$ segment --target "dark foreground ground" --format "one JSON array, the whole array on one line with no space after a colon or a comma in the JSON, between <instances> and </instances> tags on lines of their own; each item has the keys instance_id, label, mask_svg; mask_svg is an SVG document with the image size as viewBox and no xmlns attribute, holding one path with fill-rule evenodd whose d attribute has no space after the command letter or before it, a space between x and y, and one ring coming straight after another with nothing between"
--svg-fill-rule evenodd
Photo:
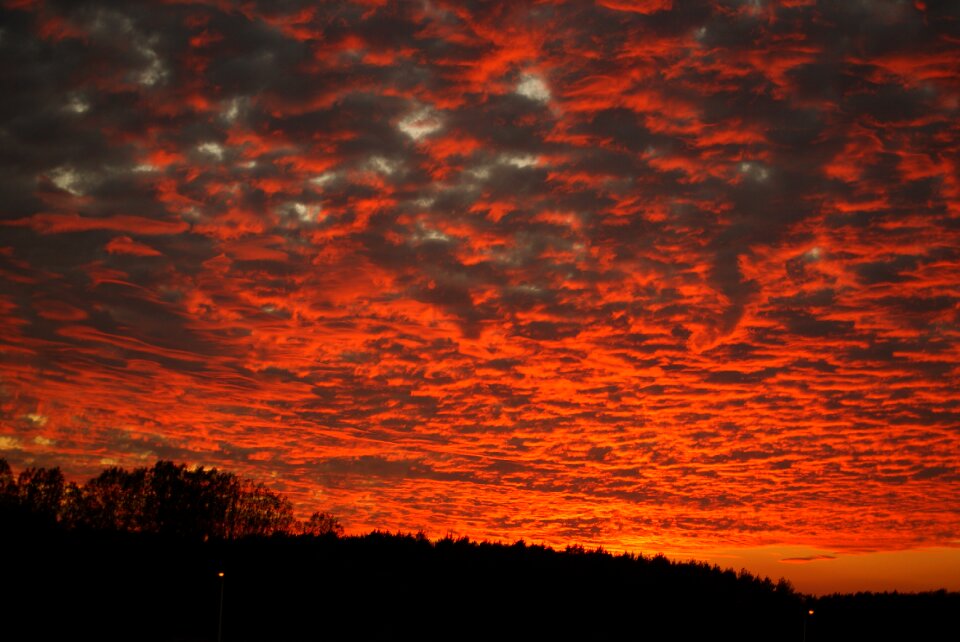
<instances>
[{"instance_id":1,"label":"dark foreground ground","mask_svg":"<svg viewBox=\"0 0 960 642\"><path fill-rule=\"evenodd\" d=\"M205 543L138 534L69 532L56 529L18 529L1 524L0 640L217 640L221 590L223 595L222 640L503 640L517 639L644 640L802 640L806 622L806 640L954 640L960 625L960 594L942 592L917 595L869 594L809 599L780 584L702 564L674 564L663 558L637 558L574 550L563 552L523 544L495 545L448 539L433 543L413 536L374 534L363 537L277 537Z\"/></svg>"}]
</instances>

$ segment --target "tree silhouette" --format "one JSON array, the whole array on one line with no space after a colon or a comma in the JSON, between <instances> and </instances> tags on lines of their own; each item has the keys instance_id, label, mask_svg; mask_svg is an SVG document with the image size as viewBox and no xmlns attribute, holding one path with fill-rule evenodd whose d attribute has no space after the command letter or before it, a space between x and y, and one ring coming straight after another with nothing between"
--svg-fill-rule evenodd
<instances>
[{"instance_id":1,"label":"tree silhouette","mask_svg":"<svg viewBox=\"0 0 960 642\"><path fill-rule=\"evenodd\" d=\"M343 529L335 517L326 512L316 512L307 522L298 522L294 517L292 504L287 498L264 485L215 468L189 468L184 464L161 460L152 467L129 470L113 466L80 486L66 483L60 469L30 468L23 471L15 481L6 461L0 459L0 507L6 512L14 511L32 520L58 524L66 528L94 531L145 532L191 539L230 539L277 534L342 535Z\"/></svg>"},{"instance_id":2,"label":"tree silhouette","mask_svg":"<svg viewBox=\"0 0 960 642\"><path fill-rule=\"evenodd\" d=\"M191 471L183 464L177 465L169 461L160 461L147 473L144 515L149 530L156 533L187 537L223 537L226 529L226 518L231 500L235 500L236 488L234 475L200 467Z\"/></svg>"},{"instance_id":3,"label":"tree silhouette","mask_svg":"<svg viewBox=\"0 0 960 642\"><path fill-rule=\"evenodd\" d=\"M326 512L314 512L306 522L302 522L299 530L301 534L312 536L324 536L328 535L343 536L344 530L338 519L331 514Z\"/></svg>"},{"instance_id":4,"label":"tree silhouette","mask_svg":"<svg viewBox=\"0 0 960 642\"><path fill-rule=\"evenodd\" d=\"M0 458L0 516L11 514L19 504L17 486L10 467L5 459Z\"/></svg>"},{"instance_id":5,"label":"tree silhouette","mask_svg":"<svg viewBox=\"0 0 960 642\"><path fill-rule=\"evenodd\" d=\"M65 520L69 526L96 530L139 531L150 530L145 528L146 468L139 468L129 472L116 466L105 470L98 476L77 489L68 504L65 514Z\"/></svg>"},{"instance_id":6,"label":"tree silhouette","mask_svg":"<svg viewBox=\"0 0 960 642\"><path fill-rule=\"evenodd\" d=\"M59 519L65 494L66 484L65 479L58 466L52 469L38 468L29 468L21 472L17 479L17 497L20 507L26 511L33 519L45 522L54 523Z\"/></svg>"}]
</instances>

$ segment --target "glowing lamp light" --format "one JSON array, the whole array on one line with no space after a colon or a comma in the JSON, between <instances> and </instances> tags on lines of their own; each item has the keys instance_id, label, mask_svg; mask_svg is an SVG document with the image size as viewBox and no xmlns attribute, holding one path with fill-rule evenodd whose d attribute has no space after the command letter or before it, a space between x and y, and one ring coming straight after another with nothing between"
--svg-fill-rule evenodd
<instances>
[{"instance_id":1,"label":"glowing lamp light","mask_svg":"<svg viewBox=\"0 0 960 642\"><path fill-rule=\"evenodd\" d=\"M224 571L218 571L217 576L222 579L220 586L220 595L218 619L218 623L217 642L222 642L222 627L223 613L225 580L223 580L224 576Z\"/></svg>"},{"instance_id":2,"label":"glowing lamp light","mask_svg":"<svg viewBox=\"0 0 960 642\"><path fill-rule=\"evenodd\" d=\"M811 609L807 611L809 615L813 615L815 610ZM221 574L222 576L222 573Z\"/></svg>"}]
</instances>

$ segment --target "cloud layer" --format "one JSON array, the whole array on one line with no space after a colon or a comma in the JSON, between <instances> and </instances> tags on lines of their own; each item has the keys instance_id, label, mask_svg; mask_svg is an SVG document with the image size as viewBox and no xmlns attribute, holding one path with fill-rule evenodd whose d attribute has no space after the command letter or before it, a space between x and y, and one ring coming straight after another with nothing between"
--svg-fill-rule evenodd
<instances>
[{"instance_id":1,"label":"cloud layer","mask_svg":"<svg viewBox=\"0 0 960 642\"><path fill-rule=\"evenodd\" d=\"M565 544L572 540L629 548L796 544L846 550L957 544L960 527L960 166L960 11L933 2L679 1L568 3L354 2L66 2L14 0L2 8L0 132L0 452L13 462L63 463L73 475L163 458L213 465L269 481L305 506L322 504L357 532L377 527Z\"/></svg>"}]
</instances>

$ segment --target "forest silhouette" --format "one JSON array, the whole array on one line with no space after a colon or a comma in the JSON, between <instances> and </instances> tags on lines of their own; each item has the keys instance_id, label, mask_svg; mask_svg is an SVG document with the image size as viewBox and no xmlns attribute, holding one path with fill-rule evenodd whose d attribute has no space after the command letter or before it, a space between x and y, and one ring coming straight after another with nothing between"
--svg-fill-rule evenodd
<instances>
[{"instance_id":1,"label":"forest silhouette","mask_svg":"<svg viewBox=\"0 0 960 642\"><path fill-rule=\"evenodd\" d=\"M306 520L296 520L290 500L259 483L226 472L160 461L151 468L109 468L82 485L67 482L59 469L28 468L16 476L0 458L0 541L5 559L0 601L4 611L0 631L3 639L194 640L504 640L517 639L662 640L922 640L950 639L960 607L960 593L862 593L814 598L796 592L787 580L776 581L699 562L674 562L661 555L614 554L573 545L561 550L519 541L512 544L481 542L451 535L433 542L421 534L375 532L346 538L337 517L319 510Z\"/></svg>"}]
</instances>

